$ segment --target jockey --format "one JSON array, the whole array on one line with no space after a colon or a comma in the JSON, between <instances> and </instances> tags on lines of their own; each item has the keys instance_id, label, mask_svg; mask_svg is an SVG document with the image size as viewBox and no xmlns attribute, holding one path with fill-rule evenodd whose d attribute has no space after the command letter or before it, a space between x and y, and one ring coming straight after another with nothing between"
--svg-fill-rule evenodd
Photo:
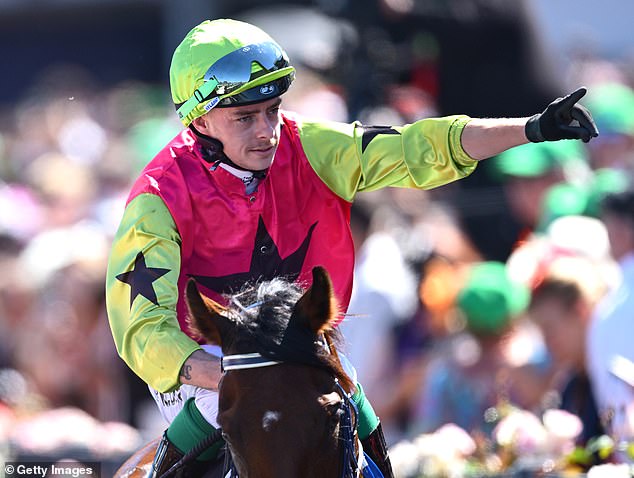
<instances>
[{"instance_id":1,"label":"jockey","mask_svg":"<svg viewBox=\"0 0 634 478\"><path fill-rule=\"evenodd\" d=\"M169 426L155 456L154 473L157 477L217 427L218 385L221 375L219 358L189 336L184 290L188 278L194 278L203 292L215 300L249 280L282 276L309 284L313 266L322 265L330 272L339 303L345 312L351 294L354 257L349 221L351 204L357 192L392 186L429 189L468 176L478 161L530 140L536 141L580 138L587 141L597 133L589 113L576 117L581 125L572 127L570 113L582 108L575 104L585 91L555 101L545 112L528 119L472 119L466 116L424 119L410 125L383 127L311 121L281 110L282 96L293 82L295 71L281 47L261 29L242 22L223 19L203 22L191 30L174 52L170 70L171 95L185 129L166 145L146 167L133 185L112 249L107 274L107 310L118 354L147 384ZM393 476L378 418L358 385L354 398L359 410L359 435L366 451L387 477ZM205 451L197 462L214 459L219 447Z\"/></svg>"}]
</instances>

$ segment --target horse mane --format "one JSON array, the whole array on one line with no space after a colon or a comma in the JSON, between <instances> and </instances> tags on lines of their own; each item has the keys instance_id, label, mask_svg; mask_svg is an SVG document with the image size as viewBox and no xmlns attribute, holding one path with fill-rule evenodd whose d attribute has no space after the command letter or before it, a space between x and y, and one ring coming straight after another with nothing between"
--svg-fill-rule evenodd
<instances>
[{"instance_id":1,"label":"horse mane","mask_svg":"<svg viewBox=\"0 0 634 478\"><path fill-rule=\"evenodd\" d=\"M341 342L341 334L333 326L338 310L335 309L322 328L325 343L321 343L313 332L306 327L297 326L291 319L297 303L305 291L301 285L279 278L269 280L245 284L237 294L225 295L227 302L226 316L236 325L233 339L237 348L246 352L256 351L266 357L284 362L308 365L323 368L336 377L347 392L353 392L355 387L350 378L343 369L336 348Z\"/></svg>"}]
</instances>

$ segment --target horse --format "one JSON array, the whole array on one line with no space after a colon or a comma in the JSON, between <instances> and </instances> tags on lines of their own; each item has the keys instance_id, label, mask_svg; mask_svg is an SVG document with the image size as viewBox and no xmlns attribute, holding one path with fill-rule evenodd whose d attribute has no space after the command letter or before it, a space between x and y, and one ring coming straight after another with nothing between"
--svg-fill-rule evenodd
<instances>
[{"instance_id":1,"label":"horse","mask_svg":"<svg viewBox=\"0 0 634 478\"><path fill-rule=\"evenodd\" d=\"M334 327L339 313L329 273L321 266L312 269L312 284L306 291L296 284L279 278L245 285L238 293L227 297L228 305L224 306L200 293L194 280L190 279L186 287L186 300L189 311L189 326L196 336L221 347L223 374L219 387L219 405L218 420L237 474L241 478L301 477L306 478L353 478L361 476L359 440L356 435L356 408L351 398L356 386L344 370L337 351L338 333ZM122 472L119 476L139 476ZM138 464L143 460L130 460Z\"/></svg>"}]
</instances>

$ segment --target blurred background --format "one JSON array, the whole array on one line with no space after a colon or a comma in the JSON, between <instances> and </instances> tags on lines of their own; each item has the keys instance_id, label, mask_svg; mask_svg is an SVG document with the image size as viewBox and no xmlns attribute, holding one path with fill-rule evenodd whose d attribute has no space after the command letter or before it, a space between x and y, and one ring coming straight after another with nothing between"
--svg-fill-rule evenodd
<instances>
[{"instance_id":1,"label":"blurred background","mask_svg":"<svg viewBox=\"0 0 634 478\"><path fill-rule=\"evenodd\" d=\"M105 314L104 285L107 256L132 181L145 165L180 129L169 94L168 69L173 50L191 27L208 18L231 17L252 22L267 31L285 48L297 70L297 80L284 98L284 108L314 117L379 125L405 124L426 117L459 113L479 117L526 116L542 111L550 101L585 84L590 92L583 101L594 113L602 135L589 145L566 142L566 147L527 147L482 163L471 177L433 191L388 190L359 194L351 217L358 254L354 299L342 329L365 390L382 418L391 445L404 444L447 423L456 423L472 437L487 436L500 417L482 414L478 407L499 412L501 401L537 414L559 406L571 360L558 360L543 326L527 304L488 336L471 327L470 310L459 302L472 266L488 262L504 263L510 276L534 295L537 277L562 250L600 270L598 289L609 290L620 281L599 208L605 194L628 189L634 163L634 38L631 33L634 4L617 0L512 0L309 0L284 2L251 0L0 0L0 136L0 457L95 457L111 470L142 443L159 435L165 427L144 384L117 357ZM433 384L444 383L457 400L486 388L470 422L452 410L439 414ZM475 378L472 392L450 387L442 378L461 376L445 364L457 365ZM586 339L583 334L571 339L583 349ZM410 469L399 476L418 476Z\"/></svg>"}]
</instances>

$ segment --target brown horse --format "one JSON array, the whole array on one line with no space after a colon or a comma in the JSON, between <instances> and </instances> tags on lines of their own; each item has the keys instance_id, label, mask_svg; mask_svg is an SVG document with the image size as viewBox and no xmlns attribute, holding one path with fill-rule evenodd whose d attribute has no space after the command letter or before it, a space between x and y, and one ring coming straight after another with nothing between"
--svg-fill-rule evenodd
<instances>
[{"instance_id":1,"label":"brown horse","mask_svg":"<svg viewBox=\"0 0 634 478\"><path fill-rule=\"evenodd\" d=\"M349 403L345 395L353 392L354 386L343 370L334 346L334 331L331 327L338 312L329 276L324 268L313 268L313 285L305 292L297 285L277 279L246 288L232 297L227 308L200 295L194 283L188 283L187 296L192 324L208 342L220 345L223 351L224 375L220 385L218 421L222 428L240 478L304 477L335 478L344 475L342 460L345 450L340 419Z\"/></svg>"},{"instance_id":2,"label":"brown horse","mask_svg":"<svg viewBox=\"0 0 634 478\"><path fill-rule=\"evenodd\" d=\"M240 478L318 478L350 478L359 476L357 461L358 451L355 426L356 412L350 396L354 391L354 385L343 369L335 347L336 333L332 326L338 313L330 278L325 268L313 268L313 285L305 292L298 285L279 279L248 285L230 298L226 307L200 294L193 279L187 284L186 295L190 316L190 326L210 343L220 345L222 349L224 374L220 384L218 420Z\"/></svg>"}]
</instances>

